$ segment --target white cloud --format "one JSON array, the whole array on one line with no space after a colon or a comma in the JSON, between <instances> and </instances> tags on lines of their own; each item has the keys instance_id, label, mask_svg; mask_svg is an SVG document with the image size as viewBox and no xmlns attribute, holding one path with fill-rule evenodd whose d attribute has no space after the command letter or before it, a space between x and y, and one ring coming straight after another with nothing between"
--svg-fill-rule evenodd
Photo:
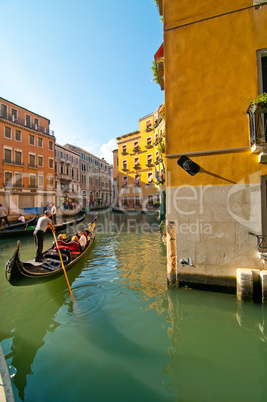
<instances>
[{"instance_id":1,"label":"white cloud","mask_svg":"<svg viewBox=\"0 0 267 402\"><path fill-rule=\"evenodd\" d=\"M112 139L106 144L101 145L100 150L101 154L101 158L105 158L105 159L108 163L113 164L113 156L112 151L115 149L117 149L117 143L116 139Z\"/></svg>"}]
</instances>

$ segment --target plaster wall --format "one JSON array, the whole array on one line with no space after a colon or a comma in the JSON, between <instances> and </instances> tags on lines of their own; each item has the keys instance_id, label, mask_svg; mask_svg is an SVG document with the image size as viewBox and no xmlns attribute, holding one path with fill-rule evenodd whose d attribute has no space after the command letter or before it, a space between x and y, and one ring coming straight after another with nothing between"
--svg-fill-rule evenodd
<instances>
[{"instance_id":1,"label":"plaster wall","mask_svg":"<svg viewBox=\"0 0 267 402\"><path fill-rule=\"evenodd\" d=\"M265 269L263 263L258 257L256 237L249 235L249 232L261 233L261 185L256 183L215 186L204 186L167 188L167 208L168 212L167 221L175 224L177 259L177 281L232 287L236 286L236 268L252 268ZM180 260L191 257L193 266L180 266Z\"/></svg>"}]
</instances>

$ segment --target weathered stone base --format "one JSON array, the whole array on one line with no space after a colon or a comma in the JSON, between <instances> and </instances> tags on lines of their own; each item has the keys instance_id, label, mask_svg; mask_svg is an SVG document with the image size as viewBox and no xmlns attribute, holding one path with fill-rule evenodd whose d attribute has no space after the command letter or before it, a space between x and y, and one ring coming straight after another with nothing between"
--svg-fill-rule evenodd
<instances>
[{"instance_id":1,"label":"weathered stone base","mask_svg":"<svg viewBox=\"0 0 267 402\"><path fill-rule=\"evenodd\" d=\"M171 188L167 188L167 221L172 222L172 230L175 226L176 252L176 279L180 285L186 284L217 288L230 289L233 294L236 290L236 268L241 268L253 270L261 270L266 269L258 254L256 237L249 235L249 231L260 235L262 231L262 212L261 187L260 183L240 184L220 186L208 186ZM191 261L185 265L184 261ZM167 241L167 253L169 243ZM173 233L170 238L174 239ZM172 245L172 255L174 249ZM175 271L171 269L170 273Z\"/></svg>"}]
</instances>

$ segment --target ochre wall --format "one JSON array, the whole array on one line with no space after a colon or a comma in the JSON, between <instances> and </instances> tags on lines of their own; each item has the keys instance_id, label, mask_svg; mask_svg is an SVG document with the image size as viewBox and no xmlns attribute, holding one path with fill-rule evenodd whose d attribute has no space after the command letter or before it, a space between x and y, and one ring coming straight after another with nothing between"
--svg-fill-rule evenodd
<instances>
[{"instance_id":1,"label":"ochre wall","mask_svg":"<svg viewBox=\"0 0 267 402\"><path fill-rule=\"evenodd\" d=\"M227 180L239 182L258 170L263 174L267 173L265 166L259 165L257 156L246 150L250 145L249 127L247 109L251 99L258 93L258 80L256 50L267 48L267 6L262 6L258 9L252 7L252 1L224 1L222 7L221 2L212 1L198 2L181 1L177 2L164 0L164 41L166 116L166 155L203 152L202 156L190 157L204 169L228 179L224 180L210 175L198 174L194 179L176 165L177 159L168 161L168 168L171 172L171 180L167 181L168 186L203 184L228 184ZM245 153L239 152L232 154L205 154L205 151L221 150L243 148ZM244 11L230 12L247 7Z\"/></svg>"}]
</instances>

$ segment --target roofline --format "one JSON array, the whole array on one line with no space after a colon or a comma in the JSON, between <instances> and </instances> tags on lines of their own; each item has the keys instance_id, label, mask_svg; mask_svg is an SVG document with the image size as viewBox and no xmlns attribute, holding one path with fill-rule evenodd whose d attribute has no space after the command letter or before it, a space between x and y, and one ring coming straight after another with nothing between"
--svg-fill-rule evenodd
<instances>
[{"instance_id":1,"label":"roofline","mask_svg":"<svg viewBox=\"0 0 267 402\"><path fill-rule=\"evenodd\" d=\"M125 134L116 138L118 140L125 138L132 135L140 134L140 132L141 131L137 130L136 131L128 133L129 134Z\"/></svg>"},{"instance_id":2,"label":"roofline","mask_svg":"<svg viewBox=\"0 0 267 402\"><path fill-rule=\"evenodd\" d=\"M55 143L55 146L59 147L65 150L66 151L70 152L75 154L75 155L80 157L80 154L73 150L66 148L63 146L57 143Z\"/></svg>"},{"instance_id":3,"label":"roofline","mask_svg":"<svg viewBox=\"0 0 267 402\"><path fill-rule=\"evenodd\" d=\"M155 112L153 112L139 119L139 122L150 117L154 115Z\"/></svg>"},{"instance_id":4,"label":"roofline","mask_svg":"<svg viewBox=\"0 0 267 402\"><path fill-rule=\"evenodd\" d=\"M28 109L27 109L24 107L14 103L15 102L12 102L4 98L0 97L0 100L2 100L11 104L25 110L26 111L31 112L29 113L35 114L35 115L45 119L49 121L49 125L50 123L50 119L47 118L43 116Z\"/></svg>"}]
</instances>

